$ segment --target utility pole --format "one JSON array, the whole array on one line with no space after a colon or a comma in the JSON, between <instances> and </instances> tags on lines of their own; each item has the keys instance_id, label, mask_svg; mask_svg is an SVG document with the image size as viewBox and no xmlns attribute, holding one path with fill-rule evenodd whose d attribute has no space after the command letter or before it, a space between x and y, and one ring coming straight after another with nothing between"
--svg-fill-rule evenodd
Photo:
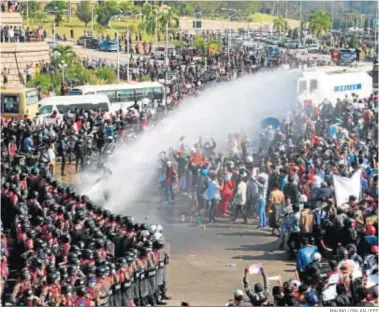
<instances>
[{"instance_id":1,"label":"utility pole","mask_svg":"<svg viewBox=\"0 0 379 312\"><path fill-rule=\"evenodd\" d=\"M131 81L130 80L129 74L130 58L129 52L130 48L129 41L130 43L130 32L128 27L127 30L127 44L126 42L127 46L127 82Z\"/></svg>"},{"instance_id":2,"label":"utility pole","mask_svg":"<svg viewBox=\"0 0 379 312\"><path fill-rule=\"evenodd\" d=\"M67 22L70 23L71 17L71 0L68 0L67 16Z\"/></svg>"},{"instance_id":3,"label":"utility pole","mask_svg":"<svg viewBox=\"0 0 379 312\"><path fill-rule=\"evenodd\" d=\"M300 41L302 42L303 33L303 29L302 16L302 1L300 1Z\"/></svg>"},{"instance_id":4,"label":"utility pole","mask_svg":"<svg viewBox=\"0 0 379 312\"><path fill-rule=\"evenodd\" d=\"M331 32L333 31L334 17L334 7L335 3L333 0L331 10Z\"/></svg>"},{"instance_id":5,"label":"utility pole","mask_svg":"<svg viewBox=\"0 0 379 312\"><path fill-rule=\"evenodd\" d=\"M29 24L29 7L28 2L30 1L26 1L26 14L27 24Z\"/></svg>"},{"instance_id":6,"label":"utility pole","mask_svg":"<svg viewBox=\"0 0 379 312\"><path fill-rule=\"evenodd\" d=\"M165 84L167 83L168 77L169 62L168 51L168 22L166 23L165 34Z\"/></svg>"},{"instance_id":7,"label":"utility pole","mask_svg":"<svg viewBox=\"0 0 379 312\"><path fill-rule=\"evenodd\" d=\"M285 17L287 20L288 16L288 0L285 0Z\"/></svg>"}]
</instances>

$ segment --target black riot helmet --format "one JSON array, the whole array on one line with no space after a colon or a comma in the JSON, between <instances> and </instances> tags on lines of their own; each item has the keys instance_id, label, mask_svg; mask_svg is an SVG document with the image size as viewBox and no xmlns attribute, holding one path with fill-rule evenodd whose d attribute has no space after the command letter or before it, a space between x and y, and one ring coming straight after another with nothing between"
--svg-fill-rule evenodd
<instances>
[{"instance_id":1,"label":"black riot helmet","mask_svg":"<svg viewBox=\"0 0 379 312\"><path fill-rule=\"evenodd\" d=\"M96 270L96 276L99 277L105 277L107 275L107 271L105 266L99 266L101 267L97 267Z\"/></svg>"},{"instance_id":2,"label":"black riot helmet","mask_svg":"<svg viewBox=\"0 0 379 312\"><path fill-rule=\"evenodd\" d=\"M51 272L53 273L48 273L47 278L47 282L48 284L52 284L56 282L57 280L58 282L58 274L55 272Z\"/></svg>"},{"instance_id":3,"label":"black riot helmet","mask_svg":"<svg viewBox=\"0 0 379 312\"><path fill-rule=\"evenodd\" d=\"M79 297L83 297L86 296L87 292L87 287L86 287L83 285L80 286L76 288L76 293Z\"/></svg>"},{"instance_id":4,"label":"black riot helmet","mask_svg":"<svg viewBox=\"0 0 379 312\"><path fill-rule=\"evenodd\" d=\"M61 288L61 290L62 294L67 295L73 294L72 293L73 291L73 287L69 284L64 284Z\"/></svg>"}]
</instances>

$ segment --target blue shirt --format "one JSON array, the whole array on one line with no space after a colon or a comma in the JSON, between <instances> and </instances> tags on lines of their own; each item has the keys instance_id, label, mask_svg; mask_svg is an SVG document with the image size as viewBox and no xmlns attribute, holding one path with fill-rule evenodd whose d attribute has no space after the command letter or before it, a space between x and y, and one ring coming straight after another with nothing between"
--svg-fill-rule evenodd
<instances>
[{"instance_id":1,"label":"blue shirt","mask_svg":"<svg viewBox=\"0 0 379 312\"><path fill-rule=\"evenodd\" d=\"M106 135L109 137L113 137L114 135L114 130L113 126L111 126L107 128L106 131Z\"/></svg>"},{"instance_id":2,"label":"blue shirt","mask_svg":"<svg viewBox=\"0 0 379 312\"><path fill-rule=\"evenodd\" d=\"M303 272L305 271L307 266L312 262L312 255L317 251L317 247L315 246L305 246L307 247L300 248L297 253L296 260L298 271Z\"/></svg>"},{"instance_id":3,"label":"blue shirt","mask_svg":"<svg viewBox=\"0 0 379 312\"><path fill-rule=\"evenodd\" d=\"M220 195L218 185L216 181L213 181L209 180L207 185L207 189L205 191L204 196L206 200L218 199Z\"/></svg>"},{"instance_id":4,"label":"blue shirt","mask_svg":"<svg viewBox=\"0 0 379 312\"><path fill-rule=\"evenodd\" d=\"M24 139L24 146L23 144L24 149L26 152L30 152L32 150L33 144L32 146L32 141L30 137L28 137Z\"/></svg>"},{"instance_id":5,"label":"blue shirt","mask_svg":"<svg viewBox=\"0 0 379 312\"><path fill-rule=\"evenodd\" d=\"M328 138L330 139L334 139L336 136L338 132L338 128L337 125L333 124L328 127Z\"/></svg>"},{"instance_id":6,"label":"blue shirt","mask_svg":"<svg viewBox=\"0 0 379 312\"><path fill-rule=\"evenodd\" d=\"M366 193L366 192L368 189L368 183L367 179L366 179L363 177L361 177L361 193Z\"/></svg>"},{"instance_id":7,"label":"blue shirt","mask_svg":"<svg viewBox=\"0 0 379 312\"><path fill-rule=\"evenodd\" d=\"M368 236L365 236L364 238L366 242L370 245L370 247L377 245L378 245L378 239L376 235L372 235Z\"/></svg>"},{"instance_id":8,"label":"blue shirt","mask_svg":"<svg viewBox=\"0 0 379 312\"><path fill-rule=\"evenodd\" d=\"M284 188L287 183L288 185L288 176L286 175L283 177L282 178L280 182L281 183L280 188L283 193L284 189Z\"/></svg>"}]
</instances>

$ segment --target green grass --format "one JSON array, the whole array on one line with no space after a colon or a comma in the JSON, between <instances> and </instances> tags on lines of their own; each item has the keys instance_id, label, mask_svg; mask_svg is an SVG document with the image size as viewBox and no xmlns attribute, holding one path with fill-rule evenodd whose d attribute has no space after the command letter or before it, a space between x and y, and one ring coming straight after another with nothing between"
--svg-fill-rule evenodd
<instances>
[{"instance_id":1,"label":"green grass","mask_svg":"<svg viewBox=\"0 0 379 312\"><path fill-rule=\"evenodd\" d=\"M278 17L270 15L261 13L255 13L251 16L254 22L261 23L273 23L273 21ZM287 19L287 20L290 25L293 24L299 24L299 21L294 19Z\"/></svg>"},{"instance_id":2,"label":"green grass","mask_svg":"<svg viewBox=\"0 0 379 312\"><path fill-rule=\"evenodd\" d=\"M56 27L57 33L63 36L64 34L70 40L70 30L73 29L74 31L74 38L77 39L84 34L84 30L90 31L92 23L88 23L87 28L77 17L73 16L69 24L67 21L67 17L63 17L63 22L61 22L59 26ZM140 24L140 19L129 19L119 22L115 20L111 21L111 26L117 31L121 33L126 32L128 26L132 33L132 42L136 41L134 35L138 28L139 22ZM37 23L33 19L29 19L29 24L25 19L23 22L24 26L27 27L36 28L41 25L47 30L49 36L53 35L52 34L54 16L48 16L44 18L43 23ZM108 35L113 39L115 31L108 27L104 29L104 36ZM142 41L154 41L154 35L143 33ZM96 22L94 22L94 36L101 36L96 30Z\"/></svg>"}]
</instances>

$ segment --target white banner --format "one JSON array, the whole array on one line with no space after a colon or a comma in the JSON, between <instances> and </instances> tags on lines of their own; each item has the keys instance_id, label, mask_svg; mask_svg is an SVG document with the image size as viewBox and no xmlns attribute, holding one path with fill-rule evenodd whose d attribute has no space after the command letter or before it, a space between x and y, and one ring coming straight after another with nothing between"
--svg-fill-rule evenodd
<instances>
[{"instance_id":1,"label":"white banner","mask_svg":"<svg viewBox=\"0 0 379 312\"><path fill-rule=\"evenodd\" d=\"M336 200L337 207L349 201L349 196L353 195L359 198L361 189L361 170L359 170L350 178L349 178L333 175L333 181L335 190Z\"/></svg>"}]
</instances>

